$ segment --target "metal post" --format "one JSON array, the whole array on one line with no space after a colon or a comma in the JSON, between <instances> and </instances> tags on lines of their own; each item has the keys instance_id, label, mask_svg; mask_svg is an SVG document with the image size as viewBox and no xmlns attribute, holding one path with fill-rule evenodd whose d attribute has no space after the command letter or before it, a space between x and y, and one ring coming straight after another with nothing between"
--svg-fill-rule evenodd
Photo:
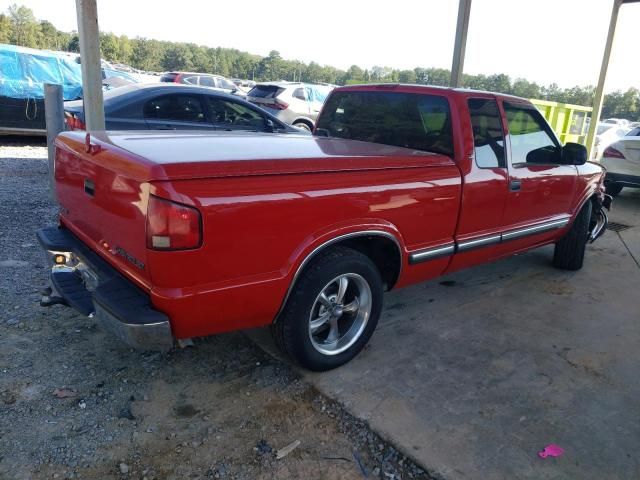
<instances>
[{"instance_id":1,"label":"metal post","mask_svg":"<svg viewBox=\"0 0 640 480\"><path fill-rule=\"evenodd\" d=\"M83 90L83 103L85 122L87 131L100 130L105 130L105 121L102 88L102 78L99 33L96 0L76 0L77 18L81 59Z\"/></svg>"},{"instance_id":2,"label":"metal post","mask_svg":"<svg viewBox=\"0 0 640 480\"><path fill-rule=\"evenodd\" d=\"M453 56L450 85L452 87L460 87L462 84L462 76L464 64L468 28L470 18L471 0L459 0L459 6Z\"/></svg>"},{"instance_id":3,"label":"metal post","mask_svg":"<svg viewBox=\"0 0 640 480\"><path fill-rule=\"evenodd\" d=\"M593 104L593 109L586 144L590 159L593 152L596 132L600 116L602 111L604 91L605 82L613 43L619 10L623 0L613 0L613 4L608 33L605 46L600 73Z\"/></svg>"},{"instance_id":4,"label":"metal post","mask_svg":"<svg viewBox=\"0 0 640 480\"><path fill-rule=\"evenodd\" d=\"M48 156L49 192L50 199L55 202L57 201L55 187L55 149L54 142L57 135L64 130L64 118L63 89L61 85L48 83L44 85L45 101L45 114L47 138Z\"/></svg>"}]
</instances>

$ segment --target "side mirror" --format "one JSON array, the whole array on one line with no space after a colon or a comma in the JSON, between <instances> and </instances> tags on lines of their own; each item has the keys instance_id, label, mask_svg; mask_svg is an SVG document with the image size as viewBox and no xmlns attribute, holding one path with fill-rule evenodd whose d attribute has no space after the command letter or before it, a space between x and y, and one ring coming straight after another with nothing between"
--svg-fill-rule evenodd
<instances>
[{"instance_id":1,"label":"side mirror","mask_svg":"<svg viewBox=\"0 0 640 480\"><path fill-rule=\"evenodd\" d=\"M586 147L577 143L567 142L562 149L562 163L568 165L583 165L586 163L588 156Z\"/></svg>"},{"instance_id":2,"label":"side mirror","mask_svg":"<svg viewBox=\"0 0 640 480\"><path fill-rule=\"evenodd\" d=\"M266 132L273 133L274 133L276 129L275 126L274 122L270 119L266 119L266 129L265 127Z\"/></svg>"}]
</instances>

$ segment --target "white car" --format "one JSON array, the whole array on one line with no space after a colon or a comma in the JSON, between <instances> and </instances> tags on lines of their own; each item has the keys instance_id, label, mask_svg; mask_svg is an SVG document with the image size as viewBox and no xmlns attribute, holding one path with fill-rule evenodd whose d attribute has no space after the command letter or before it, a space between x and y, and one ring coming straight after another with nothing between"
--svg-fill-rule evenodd
<instances>
[{"instance_id":1,"label":"white car","mask_svg":"<svg viewBox=\"0 0 640 480\"><path fill-rule=\"evenodd\" d=\"M610 118L609 119L605 119L602 123L617 125L625 127L629 125L629 121L625 119L615 118Z\"/></svg>"},{"instance_id":2,"label":"white car","mask_svg":"<svg viewBox=\"0 0 640 480\"><path fill-rule=\"evenodd\" d=\"M600 162L607 170L605 178L606 193L615 196L625 187L640 188L640 127L636 127L630 131L622 138L606 147L603 152Z\"/></svg>"},{"instance_id":3,"label":"white car","mask_svg":"<svg viewBox=\"0 0 640 480\"><path fill-rule=\"evenodd\" d=\"M616 124L600 122L597 127L596 134L594 154L594 158L598 159L600 155L604 150L604 149L614 142L625 136L629 129Z\"/></svg>"}]
</instances>

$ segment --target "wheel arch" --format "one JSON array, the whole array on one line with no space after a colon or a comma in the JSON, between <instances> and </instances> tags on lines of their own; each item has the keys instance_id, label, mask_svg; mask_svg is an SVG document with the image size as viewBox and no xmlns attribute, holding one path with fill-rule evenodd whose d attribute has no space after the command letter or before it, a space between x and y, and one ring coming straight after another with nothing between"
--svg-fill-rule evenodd
<instances>
[{"instance_id":1,"label":"wheel arch","mask_svg":"<svg viewBox=\"0 0 640 480\"><path fill-rule=\"evenodd\" d=\"M301 274L313 259L323 252L337 246L342 246L351 248L364 254L374 263L380 272L387 291L392 289L400 277L404 260L404 252L401 240L398 235L383 229L363 229L335 235L322 241L305 254L300 255L293 275L279 309L274 319L275 323L282 312L293 289Z\"/></svg>"}]
</instances>

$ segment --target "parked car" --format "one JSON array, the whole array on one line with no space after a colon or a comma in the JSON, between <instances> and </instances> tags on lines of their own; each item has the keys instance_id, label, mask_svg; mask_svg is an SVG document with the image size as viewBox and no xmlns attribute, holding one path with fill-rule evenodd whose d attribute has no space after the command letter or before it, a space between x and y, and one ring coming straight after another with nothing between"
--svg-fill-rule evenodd
<instances>
[{"instance_id":1,"label":"parked car","mask_svg":"<svg viewBox=\"0 0 640 480\"><path fill-rule=\"evenodd\" d=\"M602 123L617 125L624 127L628 126L629 125L629 121L625 119L615 118L610 118L602 121Z\"/></svg>"},{"instance_id":2,"label":"parked car","mask_svg":"<svg viewBox=\"0 0 640 480\"><path fill-rule=\"evenodd\" d=\"M605 185L607 193L613 196L618 195L624 187L636 188L640 188L640 127L636 127L630 131L623 137L617 141L609 145L603 152L600 162L606 169Z\"/></svg>"},{"instance_id":3,"label":"parked car","mask_svg":"<svg viewBox=\"0 0 640 480\"><path fill-rule=\"evenodd\" d=\"M169 349L175 340L271 324L277 342L293 359L311 370L328 370L349 361L368 343L382 310L383 292L548 244L555 244L553 263L558 268L573 270L582 268L587 242L594 240L606 229L609 198L604 194L602 166L588 161L585 146L569 143L562 146L542 115L528 100L491 93L408 85L375 85L338 88L331 93L320 116L315 136L196 132L182 135L151 135L132 132L62 133L56 139L55 181L60 210L59 225L40 230L37 235L52 264L51 279L59 297L44 298L44 304L66 303L95 319L134 348Z\"/></svg>"},{"instance_id":4,"label":"parked car","mask_svg":"<svg viewBox=\"0 0 640 480\"><path fill-rule=\"evenodd\" d=\"M251 89L247 95L247 100L269 111L286 123L311 131L313 130L318 115L332 87L325 85L318 85L281 81L283 82L270 82L260 83Z\"/></svg>"},{"instance_id":5,"label":"parked car","mask_svg":"<svg viewBox=\"0 0 640 480\"><path fill-rule=\"evenodd\" d=\"M620 138L626 135L629 129L617 124L600 122L597 127L596 132L595 146L593 156L595 159L599 158L601 154L607 146L616 141Z\"/></svg>"},{"instance_id":6,"label":"parked car","mask_svg":"<svg viewBox=\"0 0 640 480\"><path fill-rule=\"evenodd\" d=\"M240 96L246 96L246 92L238 88L231 80L219 75L189 72L165 72L160 78L160 82L177 83L212 88L232 94Z\"/></svg>"},{"instance_id":7,"label":"parked car","mask_svg":"<svg viewBox=\"0 0 640 480\"><path fill-rule=\"evenodd\" d=\"M139 83L121 87L104 93L104 105L107 130L138 130L142 129L159 130L242 130L293 133L302 132L286 124L267 112L238 97L203 87L173 84L143 84ZM66 122L69 130L85 130L84 114L82 101L71 101L64 104Z\"/></svg>"}]
</instances>

